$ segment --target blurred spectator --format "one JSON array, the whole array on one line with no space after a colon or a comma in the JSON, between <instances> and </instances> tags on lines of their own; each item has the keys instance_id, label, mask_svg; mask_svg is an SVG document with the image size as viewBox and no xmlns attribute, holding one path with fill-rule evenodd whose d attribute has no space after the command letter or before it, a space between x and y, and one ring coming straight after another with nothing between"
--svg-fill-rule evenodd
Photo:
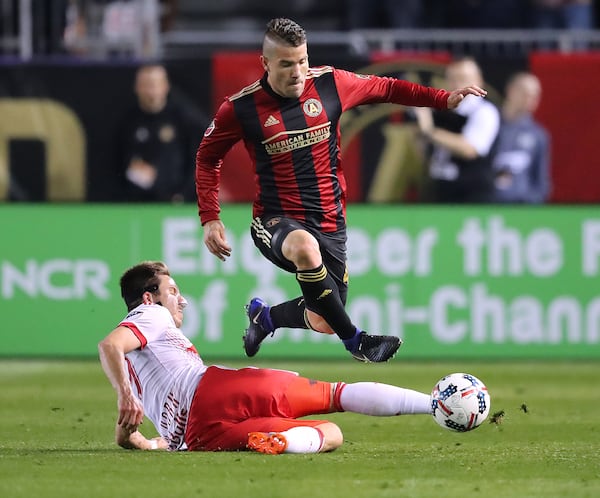
<instances>
[{"instance_id":1,"label":"blurred spectator","mask_svg":"<svg viewBox=\"0 0 600 498\"><path fill-rule=\"evenodd\" d=\"M539 104L541 96L541 86L538 78L530 73L521 72L515 75L510 79L506 87L506 95L502 110L502 121L496 150L493 162L495 177L494 201L502 203L542 203L547 200L550 189L549 164L549 138L546 130L534 120L533 115Z\"/></svg>"},{"instance_id":2,"label":"blurred spectator","mask_svg":"<svg viewBox=\"0 0 600 498\"><path fill-rule=\"evenodd\" d=\"M422 0L346 0L346 29L393 28L417 28L421 26Z\"/></svg>"},{"instance_id":3,"label":"blurred spectator","mask_svg":"<svg viewBox=\"0 0 600 498\"><path fill-rule=\"evenodd\" d=\"M594 25L594 12L593 5L591 0L533 0L533 26L537 28L550 29L593 29Z\"/></svg>"},{"instance_id":4,"label":"blurred spectator","mask_svg":"<svg viewBox=\"0 0 600 498\"><path fill-rule=\"evenodd\" d=\"M108 53L131 52L138 57L154 57L158 52L159 34L172 28L177 13L178 1L173 0L60 0L64 5L64 15L65 21L63 37L64 46L72 54L85 55L103 50Z\"/></svg>"},{"instance_id":5,"label":"blurred spectator","mask_svg":"<svg viewBox=\"0 0 600 498\"><path fill-rule=\"evenodd\" d=\"M520 28L528 26L530 14L530 6L528 1L518 0L428 0L428 13L435 12L443 18L443 26L450 28L469 28L473 29L484 28Z\"/></svg>"},{"instance_id":6,"label":"blurred spectator","mask_svg":"<svg viewBox=\"0 0 600 498\"><path fill-rule=\"evenodd\" d=\"M436 111L433 115L430 108L414 108L419 128L429 147L429 184L425 200L433 202L448 203L475 203L488 202L492 199L493 181L491 162L491 154L497 138L500 122L500 115L498 109L486 99L469 95L452 111ZM483 86L483 78L478 64L472 58L464 58L451 62L446 69L446 88L450 91L463 87L472 85Z\"/></svg>"},{"instance_id":7,"label":"blurred spectator","mask_svg":"<svg viewBox=\"0 0 600 498\"><path fill-rule=\"evenodd\" d=\"M125 116L119 130L118 141L120 176L123 181L123 196L121 200L127 201L152 202L160 201L181 202L195 200L194 170L195 166L195 152L203 132L210 121L201 112L190 108L189 103L184 103L177 99L170 90L170 85L166 69L161 65L143 65L137 70L134 89L137 99L136 105Z\"/></svg>"},{"instance_id":8,"label":"blurred spectator","mask_svg":"<svg viewBox=\"0 0 600 498\"><path fill-rule=\"evenodd\" d=\"M31 49L34 54L46 55L63 53L62 35L65 25L65 14L68 0L31 0L27 2L16 0L3 0L0 4L0 54L4 48L2 38L12 38L16 39L21 36L22 25L21 20L23 14L29 14L31 23ZM25 13L20 9L26 8Z\"/></svg>"}]
</instances>

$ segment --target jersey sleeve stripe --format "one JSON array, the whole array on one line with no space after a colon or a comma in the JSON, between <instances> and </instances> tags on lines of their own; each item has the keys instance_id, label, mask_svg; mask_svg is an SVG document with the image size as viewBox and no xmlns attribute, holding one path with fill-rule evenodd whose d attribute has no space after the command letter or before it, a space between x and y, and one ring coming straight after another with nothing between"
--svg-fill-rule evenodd
<instances>
[{"instance_id":1,"label":"jersey sleeve stripe","mask_svg":"<svg viewBox=\"0 0 600 498\"><path fill-rule=\"evenodd\" d=\"M228 101L233 101L255 92L261 89L261 85L260 80L257 80L257 81L246 87L241 90L237 93L228 97Z\"/></svg>"},{"instance_id":2,"label":"jersey sleeve stripe","mask_svg":"<svg viewBox=\"0 0 600 498\"><path fill-rule=\"evenodd\" d=\"M134 334L137 337L141 344L141 349L145 349L144 348L147 344L147 340L145 337L135 324L131 322L121 322L120 325L129 328Z\"/></svg>"}]
</instances>

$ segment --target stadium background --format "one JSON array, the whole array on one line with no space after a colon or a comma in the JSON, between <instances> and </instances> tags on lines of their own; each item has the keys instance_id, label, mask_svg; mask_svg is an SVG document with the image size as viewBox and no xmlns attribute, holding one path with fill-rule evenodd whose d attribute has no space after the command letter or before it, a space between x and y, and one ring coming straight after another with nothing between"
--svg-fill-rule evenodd
<instances>
[{"instance_id":1,"label":"stadium background","mask_svg":"<svg viewBox=\"0 0 600 498\"><path fill-rule=\"evenodd\" d=\"M359 322L405 336L407 357L532 357L597 358L600 354L600 296L597 290L600 237L598 208L600 183L594 180L600 165L595 145L600 123L600 53L591 45L587 50L568 53L558 50L489 50L474 54L481 64L492 99L500 103L504 84L511 73L528 68L541 78L545 94L537 116L552 134L552 198L549 207L440 208L415 204L414 178L409 178L385 207L366 203L375 168L380 166L384 124L410 129L410 119L399 106L376 116L349 114L344 124L344 155L349 186L351 229L350 256L355 265L350 308ZM184 290L190 293L195 310L187 333L198 341L199 349L218 356L241 357L240 337L244 326L243 304L255 289L275 298L295 292L293 279L269 272L247 241L251 175L238 148L227 158L223 180L224 217L241 256L223 267L204 252L194 205L129 206L112 202L115 129L120 110L132 102L131 83L139 58L125 55L86 58L35 55L26 60L8 54L0 63L0 217L0 311L5 320L0 337L0 356L94 356L96 343L122 316L116 282L123 268L143 258L165 259ZM216 46L162 54L174 88L195 105L211 114L223 97L260 76L256 43ZM438 83L445 62L455 54L450 47L420 50L345 50L309 39L311 63L393 75L430 84ZM264 353L270 357L340 356L334 340L291 330ZM487 244L475 263L458 236L475 227L482 231ZM7 191L11 177L28 191L28 203L13 202ZM418 238L430 234L437 242L433 253L419 252ZM481 306L479 314L469 311L478 295ZM254 19L271 16L257 8Z\"/></svg>"}]
</instances>

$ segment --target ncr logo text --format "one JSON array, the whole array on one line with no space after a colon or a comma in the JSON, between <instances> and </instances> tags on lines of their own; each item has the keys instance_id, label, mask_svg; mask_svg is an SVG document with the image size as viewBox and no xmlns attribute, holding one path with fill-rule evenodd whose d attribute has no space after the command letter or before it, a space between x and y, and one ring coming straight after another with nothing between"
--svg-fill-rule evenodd
<instances>
[{"instance_id":1,"label":"ncr logo text","mask_svg":"<svg viewBox=\"0 0 600 498\"><path fill-rule=\"evenodd\" d=\"M103 260L85 259L78 259L74 260L58 258L45 261L28 260L22 265L16 265L8 261L0 261L0 293L3 299L11 299L24 294L30 297L43 297L54 300L84 299L92 296L102 300L109 299L108 281L110 277L110 271L108 265Z\"/></svg>"}]
</instances>

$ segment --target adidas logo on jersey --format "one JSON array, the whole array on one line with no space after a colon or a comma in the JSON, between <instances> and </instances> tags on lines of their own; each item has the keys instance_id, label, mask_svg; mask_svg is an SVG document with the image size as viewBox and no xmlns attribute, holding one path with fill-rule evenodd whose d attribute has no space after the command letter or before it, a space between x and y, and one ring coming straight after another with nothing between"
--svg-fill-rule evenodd
<instances>
[{"instance_id":1,"label":"adidas logo on jersey","mask_svg":"<svg viewBox=\"0 0 600 498\"><path fill-rule=\"evenodd\" d=\"M275 125L280 123L281 122L272 115L269 115L269 116L265 122L264 123L264 127L267 127Z\"/></svg>"}]
</instances>

